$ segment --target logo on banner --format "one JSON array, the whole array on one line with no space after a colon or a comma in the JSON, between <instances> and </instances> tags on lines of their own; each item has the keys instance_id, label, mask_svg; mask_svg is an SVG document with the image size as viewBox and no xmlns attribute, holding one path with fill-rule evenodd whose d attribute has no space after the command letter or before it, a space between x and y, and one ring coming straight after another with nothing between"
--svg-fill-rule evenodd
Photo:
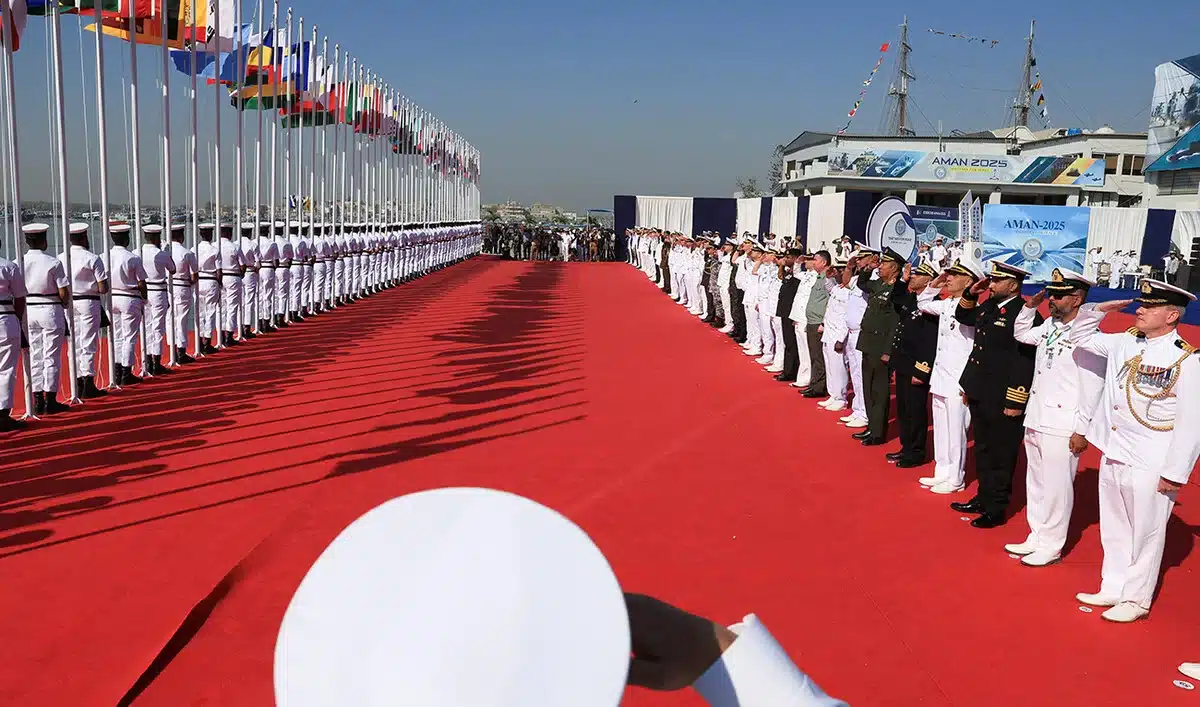
<instances>
[{"instance_id":1,"label":"logo on banner","mask_svg":"<svg viewBox=\"0 0 1200 707\"><path fill-rule=\"evenodd\" d=\"M917 231L907 205L897 197L888 197L877 203L868 219L866 233L867 245L881 250L889 247L910 261L915 257L917 246Z\"/></svg>"}]
</instances>

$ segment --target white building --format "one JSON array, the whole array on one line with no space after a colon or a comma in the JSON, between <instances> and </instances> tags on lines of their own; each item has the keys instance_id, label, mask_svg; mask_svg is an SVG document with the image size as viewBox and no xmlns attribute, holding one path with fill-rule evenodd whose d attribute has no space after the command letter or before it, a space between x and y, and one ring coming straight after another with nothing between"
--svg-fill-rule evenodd
<instances>
[{"instance_id":1,"label":"white building","mask_svg":"<svg viewBox=\"0 0 1200 707\"><path fill-rule=\"evenodd\" d=\"M952 136L904 137L804 132L786 146L783 186L789 196L800 196L847 191L870 191L902 197L910 205L955 207L968 189L988 203L1115 206L1138 206L1181 209L1200 208L1200 184L1160 185L1156 174L1148 183L1142 174L1147 135L1117 133L1107 126L1093 132L1061 129L1032 132L1026 126Z\"/></svg>"}]
</instances>

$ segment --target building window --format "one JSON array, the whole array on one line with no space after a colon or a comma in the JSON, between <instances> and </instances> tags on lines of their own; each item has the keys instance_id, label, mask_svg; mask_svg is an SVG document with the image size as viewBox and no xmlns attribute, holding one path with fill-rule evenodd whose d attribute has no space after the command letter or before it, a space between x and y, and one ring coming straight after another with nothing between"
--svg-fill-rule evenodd
<instances>
[{"instance_id":1,"label":"building window","mask_svg":"<svg viewBox=\"0 0 1200 707\"><path fill-rule=\"evenodd\" d=\"M1144 155L1126 155L1125 159L1124 174L1135 176L1139 176L1143 175L1143 171L1145 158Z\"/></svg>"},{"instance_id":2,"label":"building window","mask_svg":"<svg viewBox=\"0 0 1200 707\"><path fill-rule=\"evenodd\" d=\"M1116 175L1120 173L1120 155L1115 154L1111 155L1101 154L1094 154L1093 157L1097 159L1101 159L1105 160L1105 175Z\"/></svg>"},{"instance_id":3,"label":"building window","mask_svg":"<svg viewBox=\"0 0 1200 707\"><path fill-rule=\"evenodd\" d=\"M1156 172L1154 179L1158 189L1158 194L1162 196L1179 195L1195 195L1200 193L1200 170L1177 170L1175 171L1164 171Z\"/></svg>"}]
</instances>

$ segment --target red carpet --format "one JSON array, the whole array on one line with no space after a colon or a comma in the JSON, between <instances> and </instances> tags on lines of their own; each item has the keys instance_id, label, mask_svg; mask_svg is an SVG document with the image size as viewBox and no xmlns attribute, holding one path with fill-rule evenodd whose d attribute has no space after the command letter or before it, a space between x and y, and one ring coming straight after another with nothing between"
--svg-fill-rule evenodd
<instances>
[{"instance_id":1,"label":"red carpet","mask_svg":"<svg viewBox=\"0 0 1200 707\"><path fill-rule=\"evenodd\" d=\"M1195 488L1186 489L1170 530L1163 590L1149 621L1120 627L1079 611L1072 595L1099 587L1095 456L1080 479L1072 552L1063 564L1038 571L1021 567L1001 549L1026 534L1022 514L1002 530L976 531L916 483L918 472L897 470L851 439L835 418L772 379L724 337L685 313L628 265L514 263L480 258L206 360L190 369L81 408L4 441L0 453L0 691L3 705L272 705L271 669L275 634L290 594L321 549L353 518L387 498L423 488L474 484L512 490L553 506L584 526L610 558L623 584L730 623L752 610L762 617L805 669L830 691L857 705L1194 705L1196 697L1172 686L1178 662L1200 659L1200 585L1191 553L1200 519ZM696 695L629 692L628 706L699 704Z\"/></svg>"}]
</instances>

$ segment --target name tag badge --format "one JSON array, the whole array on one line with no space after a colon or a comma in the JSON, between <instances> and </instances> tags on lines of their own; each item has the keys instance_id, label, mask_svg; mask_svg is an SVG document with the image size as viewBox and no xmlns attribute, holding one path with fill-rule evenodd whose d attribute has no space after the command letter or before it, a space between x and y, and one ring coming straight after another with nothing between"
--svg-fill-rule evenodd
<instances>
[{"instance_id":1,"label":"name tag badge","mask_svg":"<svg viewBox=\"0 0 1200 707\"><path fill-rule=\"evenodd\" d=\"M1000 327L1006 326L1007 322L1005 319L1000 319L993 323L997 326L1002 326Z\"/></svg>"}]
</instances>

